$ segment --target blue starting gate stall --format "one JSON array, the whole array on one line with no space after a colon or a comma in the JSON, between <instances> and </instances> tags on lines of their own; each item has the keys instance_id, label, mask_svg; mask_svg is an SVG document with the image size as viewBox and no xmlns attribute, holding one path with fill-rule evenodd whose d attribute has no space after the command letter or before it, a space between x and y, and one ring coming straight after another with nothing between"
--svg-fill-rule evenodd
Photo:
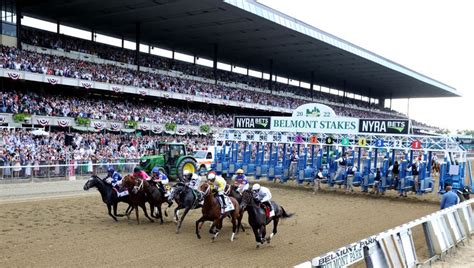
<instances>
[{"instance_id":1,"label":"blue starting gate stall","mask_svg":"<svg viewBox=\"0 0 474 268\"><path fill-rule=\"evenodd\" d=\"M390 189L396 190L401 194L412 191L421 194L435 191L442 192L447 182L457 190L467 185L473 186L472 177L467 181L466 171L469 164L466 152L452 136L426 136L409 134L410 124L409 120L393 119L362 119L346 117L337 117L332 109L325 105L312 103L299 106L290 117L272 117L266 116L252 117L238 116L234 117L234 128L221 130L215 134L215 148L222 148L216 153L215 161L212 166L219 173L225 174L229 177L235 174L237 169L242 168L247 176L252 176L256 179L265 179L283 182L294 180L299 183L312 182L319 170L326 177L321 182L333 187L338 185L346 186L348 174L353 176L352 185L366 192L370 188L382 193ZM435 188L431 170L433 161L441 162L441 167L438 188ZM398 172L394 170L395 162L398 162Z\"/></svg>"}]
</instances>

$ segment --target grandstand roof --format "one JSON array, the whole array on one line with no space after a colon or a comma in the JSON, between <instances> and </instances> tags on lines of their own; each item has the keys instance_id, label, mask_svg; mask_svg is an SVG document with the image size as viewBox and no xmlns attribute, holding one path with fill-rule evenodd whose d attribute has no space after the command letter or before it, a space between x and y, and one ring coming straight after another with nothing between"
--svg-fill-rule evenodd
<instances>
[{"instance_id":1,"label":"grandstand roof","mask_svg":"<svg viewBox=\"0 0 474 268\"><path fill-rule=\"evenodd\" d=\"M274 74L309 82L313 71L315 84L342 90L375 98L405 98L459 96L456 90L451 87L407 68L270 8L253 1L229 0L103 0L99 1L81 0L51 0L47 1L27 0L19 0L24 15L52 21L58 21L63 24L135 41L137 21L141 26L141 43L149 44L211 59L214 54L214 44L218 44L218 61L266 72L268 73L271 58L273 62Z\"/></svg>"}]
</instances>

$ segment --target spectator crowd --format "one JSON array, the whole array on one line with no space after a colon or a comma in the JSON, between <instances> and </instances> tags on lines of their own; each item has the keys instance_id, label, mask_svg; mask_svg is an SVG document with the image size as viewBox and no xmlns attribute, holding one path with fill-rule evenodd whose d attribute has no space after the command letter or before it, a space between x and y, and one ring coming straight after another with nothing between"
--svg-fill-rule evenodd
<instances>
[{"instance_id":1,"label":"spectator crowd","mask_svg":"<svg viewBox=\"0 0 474 268\"><path fill-rule=\"evenodd\" d=\"M65 164L66 160L81 163L102 163L113 162L118 160L135 161L144 155L152 154L154 146L159 142L181 142L186 145L188 152L211 145L213 141L211 136L193 136L153 135L143 135L143 136L106 133L75 133L71 145L66 145L65 140L66 133L61 131L57 132L49 132L49 136L35 136L31 130L21 129L2 129L0 139L0 166L7 167L0 170L2 177L19 176L21 171L25 177L33 174L31 173L39 170L41 165L56 165Z\"/></svg>"}]
</instances>

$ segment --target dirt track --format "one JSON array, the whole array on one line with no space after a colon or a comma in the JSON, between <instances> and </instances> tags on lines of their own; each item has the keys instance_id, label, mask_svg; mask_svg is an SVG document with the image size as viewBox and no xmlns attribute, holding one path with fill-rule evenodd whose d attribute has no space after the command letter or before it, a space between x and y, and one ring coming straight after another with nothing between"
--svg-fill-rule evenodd
<instances>
[{"instance_id":1,"label":"dirt track","mask_svg":"<svg viewBox=\"0 0 474 268\"><path fill-rule=\"evenodd\" d=\"M200 211L194 211L187 216L181 234L175 234L175 225L169 217L162 226L158 223L150 223L142 216L142 225L137 225L134 220L121 219L119 223L114 223L110 217L106 215L106 207L102 202L98 192L92 195L39 201L26 201L18 203L4 203L0 207L0 267L18 267L31 266L40 267L63 266L200 266L291 266L344 245L435 211L438 207L437 203L411 199L383 198L379 199L371 196L347 195L340 193L325 193L313 195L309 191L278 187L272 189L274 200L284 206L287 211L297 214L294 217L283 221L279 226L279 232L271 243L260 249L255 249L254 237L250 229L238 235L236 241L230 242L230 222L225 222L223 231L215 243L211 243L207 231L203 229L203 239L198 240L194 233L194 221L200 216ZM123 203L119 209L125 208Z\"/></svg>"}]
</instances>

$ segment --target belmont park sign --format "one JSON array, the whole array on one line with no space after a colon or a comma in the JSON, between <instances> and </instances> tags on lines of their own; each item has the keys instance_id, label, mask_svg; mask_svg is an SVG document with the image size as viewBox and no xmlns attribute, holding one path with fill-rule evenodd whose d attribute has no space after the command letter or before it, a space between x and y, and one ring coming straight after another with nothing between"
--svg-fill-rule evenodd
<instances>
[{"instance_id":1,"label":"belmont park sign","mask_svg":"<svg viewBox=\"0 0 474 268\"><path fill-rule=\"evenodd\" d=\"M409 121L396 119L392 120L366 119L361 119L349 117L337 117L333 109L326 105L315 103L310 103L298 107L293 113L291 117L249 116L234 116L234 128L239 129L244 129L267 130L285 132L318 133L349 134L367 133L386 134L408 134L409 125Z\"/></svg>"}]
</instances>

